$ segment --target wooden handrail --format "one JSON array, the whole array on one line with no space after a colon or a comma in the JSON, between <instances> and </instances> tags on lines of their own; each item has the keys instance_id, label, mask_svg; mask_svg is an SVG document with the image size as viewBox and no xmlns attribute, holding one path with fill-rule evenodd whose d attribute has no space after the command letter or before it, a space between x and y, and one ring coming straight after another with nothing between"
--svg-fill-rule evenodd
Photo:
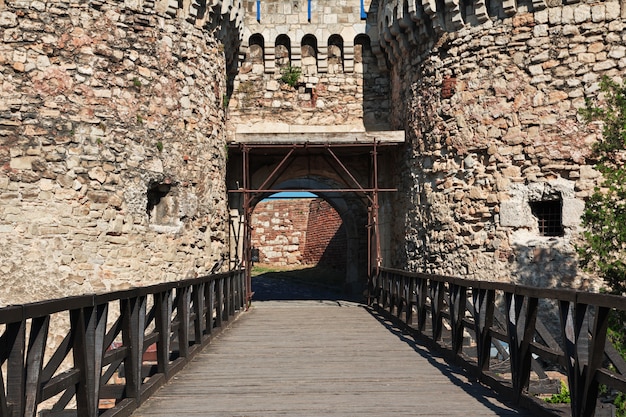
<instances>
[{"instance_id":1,"label":"wooden handrail","mask_svg":"<svg viewBox=\"0 0 626 417\"><path fill-rule=\"evenodd\" d=\"M566 375L571 396L572 417L592 417L595 412L600 383L624 393L626 375L622 374L626 364L611 348L606 336L609 316L613 311L626 311L626 297L565 289L541 288L505 283L473 280L392 269L381 268L370 284L372 298L370 302L390 316L407 331L430 338L435 345L451 352L459 362L483 380L502 392L511 387L513 399L519 402L530 400L527 390L530 380L531 369L538 369L533 355L537 355L544 362L559 366ZM498 379L489 371L491 351L495 339L507 343L511 375L508 381ZM545 311L539 312L539 305L547 301L556 306L552 314L560 324L560 344L555 340L541 321ZM472 359L463 350L463 334L467 331L473 334L476 353ZM447 341L443 341L444 319L448 325ZM611 363L617 371L606 368L606 363ZM426 332L426 324L430 322L430 331Z\"/></svg>"},{"instance_id":2,"label":"wooden handrail","mask_svg":"<svg viewBox=\"0 0 626 417\"><path fill-rule=\"evenodd\" d=\"M176 373L230 321L245 308L245 281L243 269L226 273L101 294L92 294L0 308L0 417L68 416L93 417L129 416L147 397ZM64 334L63 340L53 352L48 352L51 334L57 335ZM52 318L71 323L51 329Z\"/></svg>"}]
</instances>

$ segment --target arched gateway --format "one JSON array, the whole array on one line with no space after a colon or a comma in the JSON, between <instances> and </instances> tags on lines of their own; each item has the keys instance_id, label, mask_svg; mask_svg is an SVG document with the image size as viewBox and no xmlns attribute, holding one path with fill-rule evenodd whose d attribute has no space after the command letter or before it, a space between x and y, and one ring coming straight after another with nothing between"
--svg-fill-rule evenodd
<instances>
[{"instance_id":1,"label":"arched gateway","mask_svg":"<svg viewBox=\"0 0 626 417\"><path fill-rule=\"evenodd\" d=\"M371 45L377 45L375 22L364 11L376 6L360 0L352 0L342 7L333 0L323 0L307 3L260 1L244 1L246 12L239 64L228 103L228 166L227 182L231 215L231 258L244 263L250 278L251 216L257 203L277 191L310 191L327 201L340 215L347 232L345 287L356 293L365 289L372 270L382 265L381 235L385 233L385 220L381 218L381 208L391 203L384 197L394 190L394 152L397 144L404 142L404 131L391 131L389 120L389 75Z\"/></svg>"},{"instance_id":2,"label":"arched gateway","mask_svg":"<svg viewBox=\"0 0 626 417\"><path fill-rule=\"evenodd\" d=\"M393 147L401 141L401 132L378 132L378 134L364 133L352 140L355 135L346 133L324 134L301 134L302 140L295 139L294 135L274 133L271 138L266 135L238 135L229 148L228 186L233 238L235 255L230 257L242 260L250 277L251 215L257 203L271 194L282 191L309 191L326 200L340 215L347 232L345 287L355 292L364 290L372 271L381 265L382 257L380 238L384 224L380 215L381 201L386 193L397 191L392 187ZM262 141L246 139L266 136Z\"/></svg>"}]
</instances>

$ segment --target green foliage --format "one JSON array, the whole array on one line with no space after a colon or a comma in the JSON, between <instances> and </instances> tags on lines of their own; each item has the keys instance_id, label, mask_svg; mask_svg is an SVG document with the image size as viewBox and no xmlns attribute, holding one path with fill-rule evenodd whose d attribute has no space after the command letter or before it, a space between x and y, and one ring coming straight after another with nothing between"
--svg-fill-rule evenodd
<instances>
[{"instance_id":1,"label":"green foliage","mask_svg":"<svg viewBox=\"0 0 626 417\"><path fill-rule=\"evenodd\" d=\"M223 108L226 109L228 108L230 99L228 95L227 94L223 94L222 101Z\"/></svg>"},{"instance_id":2,"label":"green foliage","mask_svg":"<svg viewBox=\"0 0 626 417\"><path fill-rule=\"evenodd\" d=\"M589 270L597 273L604 279L612 294L623 294L626 290L626 169L624 165L626 154L626 84L620 85L605 77L601 83L601 90L604 94L605 103L601 108L588 100L586 108L582 109L581 113L588 122L599 120L603 122L602 138L595 145L593 150L598 162L596 168L603 174L603 181L586 203L583 221L586 230L584 234L585 242L578 250L582 266Z\"/></svg>"},{"instance_id":3,"label":"green foliage","mask_svg":"<svg viewBox=\"0 0 626 417\"><path fill-rule=\"evenodd\" d=\"M138 124L143 124L143 117L139 114L136 115L136 120Z\"/></svg>"},{"instance_id":4,"label":"green foliage","mask_svg":"<svg viewBox=\"0 0 626 417\"><path fill-rule=\"evenodd\" d=\"M600 85L604 98L604 103L601 107L588 100L584 109L580 112L587 122L600 120L603 124L602 137L594 146L593 150L598 162L596 168L603 174L603 180L586 203L582 221L586 229L584 235L585 243L578 249L581 265L588 270L596 273L603 278L608 287L606 291L613 294L622 295L626 294L626 170L624 166L626 162L626 83L619 84L605 77ZM625 359L626 357L626 311L614 311L610 314L607 335L609 340ZM626 417L626 393L620 393L613 402L616 407L616 416Z\"/></svg>"},{"instance_id":5,"label":"green foliage","mask_svg":"<svg viewBox=\"0 0 626 417\"><path fill-rule=\"evenodd\" d=\"M142 85L141 81L140 81L136 76L132 81L134 87L138 89L140 89Z\"/></svg>"},{"instance_id":6,"label":"green foliage","mask_svg":"<svg viewBox=\"0 0 626 417\"><path fill-rule=\"evenodd\" d=\"M616 398L613 403L615 405L616 409L616 417L626 417L626 394L622 393L620 393Z\"/></svg>"},{"instance_id":7,"label":"green foliage","mask_svg":"<svg viewBox=\"0 0 626 417\"><path fill-rule=\"evenodd\" d=\"M559 404L570 403L571 401L570 393L566 383L561 380L561 386L559 394L554 394L550 397L545 399L546 402L553 404Z\"/></svg>"},{"instance_id":8,"label":"green foliage","mask_svg":"<svg viewBox=\"0 0 626 417\"><path fill-rule=\"evenodd\" d=\"M602 107L597 106L590 100L586 99L586 107L579 111L588 122L598 120L603 121L603 132L602 139L594 145L594 150L603 162L609 161L615 157L615 153L622 151L626 148L626 83L621 85L613 81L605 76L600 83L601 92L604 93L605 103Z\"/></svg>"},{"instance_id":9,"label":"green foliage","mask_svg":"<svg viewBox=\"0 0 626 417\"><path fill-rule=\"evenodd\" d=\"M156 146L159 152L162 152L163 150L163 145L162 141L158 141L156 144Z\"/></svg>"},{"instance_id":10,"label":"green foliage","mask_svg":"<svg viewBox=\"0 0 626 417\"><path fill-rule=\"evenodd\" d=\"M294 88L298 85L298 82L302 72L301 68L288 65L283 67L281 71L282 75L280 79L283 82Z\"/></svg>"}]
</instances>

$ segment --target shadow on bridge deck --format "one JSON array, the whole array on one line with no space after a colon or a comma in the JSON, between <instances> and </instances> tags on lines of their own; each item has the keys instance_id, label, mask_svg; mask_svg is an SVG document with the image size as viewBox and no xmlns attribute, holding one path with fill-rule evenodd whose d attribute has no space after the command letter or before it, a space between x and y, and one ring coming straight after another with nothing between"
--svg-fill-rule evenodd
<instances>
[{"instance_id":1,"label":"shadow on bridge deck","mask_svg":"<svg viewBox=\"0 0 626 417\"><path fill-rule=\"evenodd\" d=\"M236 321L199 355L171 382L162 388L134 413L133 417L162 417L176 415L213 417L302 416L482 416L512 416L531 417L532 413L516 410L511 406L499 401L494 392L467 377L463 370L449 365L412 339L404 335L388 321L367 307L315 289L300 288L290 303L276 295L267 298L275 301L254 302L251 309ZM284 282L268 282L264 279L258 282L279 290L278 294L287 290Z\"/></svg>"},{"instance_id":2,"label":"shadow on bridge deck","mask_svg":"<svg viewBox=\"0 0 626 417\"><path fill-rule=\"evenodd\" d=\"M253 301L290 300L328 300L335 301L342 300L354 302L358 302L363 301L353 294L350 294L338 288L321 284L319 285L304 282L299 275L299 271L287 271L283 272L270 272L259 275L252 278L252 290L254 293Z\"/></svg>"}]
</instances>

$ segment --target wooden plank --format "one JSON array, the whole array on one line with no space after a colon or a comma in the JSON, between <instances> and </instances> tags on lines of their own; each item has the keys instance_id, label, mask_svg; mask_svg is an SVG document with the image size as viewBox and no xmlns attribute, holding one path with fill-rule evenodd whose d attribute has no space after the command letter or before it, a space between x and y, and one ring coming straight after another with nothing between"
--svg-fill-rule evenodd
<instances>
[{"instance_id":1,"label":"wooden plank","mask_svg":"<svg viewBox=\"0 0 626 417\"><path fill-rule=\"evenodd\" d=\"M7 363L7 377L6 386L7 392L6 396L7 406L11 411L11 417L21 417L24 413L25 383L25 371L26 331L26 321L11 323L7 324L6 333L7 346L3 347L7 350L8 365Z\"/></svg>"},{"instance_id":2,"label":"wooden plank","mask_svg":"<svg viewBox=\"0 0 626 417\"><path fill-rule=\"evenodd\" d=\"M269 302L257 303L190 363L177 377L158 391L133 413L134 417L169 417L173 415L198 416L288 416L292 417L324 415L341 416L510 416L526 417L533 414L520 412L497 400L492 392L466 376L460 368L452 367L386 322L381 322L366 309L354 304L331 302Z\"/></svg>"},{"instance_id":3,"label":"wooden plank","mask_svg":"<svg viewBox=\"0 0 626 417\"><path fill-rule=\"evenodd\" d=\"M50 320L50 316L43 316L32 319L26 360L25 381L24 417L35 417L37 413L37 406L40 400L41 394L40 387L43 365L45 348L48 337L48 332Z\"/></svg>"}]
</instances>

